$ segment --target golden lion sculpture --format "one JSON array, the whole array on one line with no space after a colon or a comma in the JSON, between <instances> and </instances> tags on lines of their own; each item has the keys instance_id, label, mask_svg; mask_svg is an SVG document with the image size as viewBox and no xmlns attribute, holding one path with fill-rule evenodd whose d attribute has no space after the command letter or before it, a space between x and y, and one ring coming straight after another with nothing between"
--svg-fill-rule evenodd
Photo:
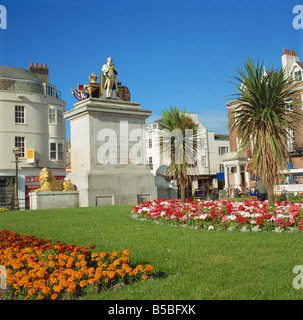
<instances>
[{"instance_id":1,"label":"golden lion sculpture","mask_svg":"<svg viewBox=\"0 0 303 320\"><path fill-rule=\"evenodd\" d=\"M39 177L39 181L41 186L40 188L35 190L35 192L40 192L59 191L74 191L75 189L73 185L70 181L66 180L56 180L53 176L52 172L47 168L43 168L40 173Z\"/></svg>"}]
</instances>

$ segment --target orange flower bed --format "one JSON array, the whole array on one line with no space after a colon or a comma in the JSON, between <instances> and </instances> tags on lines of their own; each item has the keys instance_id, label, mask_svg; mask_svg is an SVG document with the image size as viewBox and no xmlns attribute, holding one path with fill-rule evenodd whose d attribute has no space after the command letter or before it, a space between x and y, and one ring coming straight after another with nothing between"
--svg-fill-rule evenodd
<instances>
[{"instance_id":1,"label":"orange flower bed","mask_svg":"<svg viewBox=\"0 0 303 320\"><path fill-rule=\"evenodd\" d=\"M58 241L54 244L51 244L51 240L38 239L31 235L27 236L5 230L0 230L0 264L6 268L6 292L13 299L55 299L76 298L83 294L89 289L99 292L104 289L112 287L122 282L126 284L143 279L148 279L148 275L155 269L150 265L144 265L130 266L129 257L129 250L125 250L111 253L103 252L91 252L96 247L92 245L85 247L81 247L74 244L70 245Z\"/></svg>"}]
</instances>

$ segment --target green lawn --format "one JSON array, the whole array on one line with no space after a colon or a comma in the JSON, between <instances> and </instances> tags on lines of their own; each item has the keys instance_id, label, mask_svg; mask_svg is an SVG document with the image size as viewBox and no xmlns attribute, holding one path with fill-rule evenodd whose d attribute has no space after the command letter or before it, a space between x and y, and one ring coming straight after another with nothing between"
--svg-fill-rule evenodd
<instances>
[{"instance_id":1,"label":"green lawn","mask_svg":"<svg viewBox=\"0 0 303 320\"><path fill-rule=\"evenodd\" d=\"M261 232L251 233L220 231L205 231L157 224L145 221L141 221L131 218L130 213L132 206L123 205L119 206L16 212L0 213L0 228L24 234L30 234L47 239L59 240L68 244L74 243L80 246L95 244L97 251L113 252L118 250L129 249L131 261L135 263L144 263L152 264L158 273L165 273L164 277L157 278L136 283L115 291L111 290L98 295L96 294L85 296L89 299L132 299L136 300L147 299L153 300L164 299L174 300L181 299L301 299L303 295L303 289L295 290L292 283L295 276L292 272L295 265L303 265L303 232L285 233Z\"/></svg>"}]
</instances>

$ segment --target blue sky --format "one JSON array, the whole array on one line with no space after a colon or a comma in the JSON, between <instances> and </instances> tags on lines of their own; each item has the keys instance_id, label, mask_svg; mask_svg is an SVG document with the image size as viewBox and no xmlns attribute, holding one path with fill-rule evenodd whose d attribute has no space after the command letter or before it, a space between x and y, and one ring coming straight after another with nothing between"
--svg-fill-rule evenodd
<instances>
[{"instance_id":1,"label":"blue sky","mask_svg":"<svg viewBox=\"0 0 303 320\"><path fill-rule=\"evenodd\" d=\"M8 30L0 30L0 65L18 67L27 69L31 62L46 64L50 70L50 83L54 84L62 93L62 99L66 101L69 111L77 101L71 94L71 89L78 85L89 82L88 76L93 72L99 76L101 68L109 55L113 58L119 74L119 81L130 89L132 101L141 103L141 107L153 111L152 116L147 122L157 119L161 111L171 105L183 108L188 112L197 113L201 122L211 131L218 133L227 133L226 124L227 120L226 97L234 93L232 85L228 83L229 77L236 74L235 68L242 65L248 57L263 60L269 65L281 66L281 58L284 48L296 51L303 62L303 51L302 44L303 30L295 30L292 25L293 17L292 8L299 2L290 0L219 0L215 1L177 0L134 0L114 1L92 0L81 1L35 0L0 0L0 4L6 6ZM69 124L67 124L67 138L69 138Z\"/></svg>"}]
</instances>

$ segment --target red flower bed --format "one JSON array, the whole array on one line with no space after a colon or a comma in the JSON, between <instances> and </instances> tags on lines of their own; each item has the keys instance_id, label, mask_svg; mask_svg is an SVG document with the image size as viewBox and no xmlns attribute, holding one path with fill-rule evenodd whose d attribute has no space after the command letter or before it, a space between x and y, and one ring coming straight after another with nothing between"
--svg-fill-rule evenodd
<instances>
[{"instance_id":1,"label":"red flower bed","mask_svg":"<svg viewBox=\"0 0 303 320\"><path fill-rule=\"evenodd\" d=\"M210 201L188 200L184 203L179 200L171 200L161 199L138 204L133 209L134 216L140 219L145 219L178 225L187 226L199 229L220 229L248 231L260 231L262 230L279 232L286 231L303 230L303 203L299 202L275 202L275 205L270 206L267 201L263 202L255 200L236 201L220 200Z\"/></svg>"}]
</instances>

